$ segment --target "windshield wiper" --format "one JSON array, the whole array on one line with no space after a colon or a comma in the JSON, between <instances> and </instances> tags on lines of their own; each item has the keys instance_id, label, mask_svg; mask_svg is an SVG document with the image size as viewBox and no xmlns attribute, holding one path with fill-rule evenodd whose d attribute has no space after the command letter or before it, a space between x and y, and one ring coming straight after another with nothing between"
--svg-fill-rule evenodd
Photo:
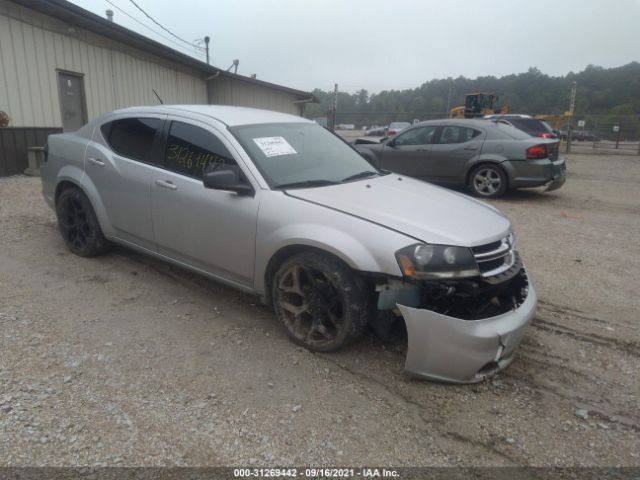
<instances>
[{"instance_id":1,"label":"windshield wiper","mask_svg":"<svg viewBox=\"0 0 640 480\"><path fill-rule=\"evenodd\" d=\"M364 171L360 172L342 179L342 182L345 182L358 179L363 178L369 177L375 175L380 175L380 173L372 171Z\"/></svg>"},{"instance_id":2,"label":"windshield wiper","mask_svg":"<svg viewBox=\"0 0 640 480\"><path fill-rule=\"evenodd\" d=\"M318 179L316 180L308 180L288 183L278 184L273 186L272 188L277 189L302 188L307 188L321 186L335 185L340 182L330 180Z\"/></svg>"}]
</instances>

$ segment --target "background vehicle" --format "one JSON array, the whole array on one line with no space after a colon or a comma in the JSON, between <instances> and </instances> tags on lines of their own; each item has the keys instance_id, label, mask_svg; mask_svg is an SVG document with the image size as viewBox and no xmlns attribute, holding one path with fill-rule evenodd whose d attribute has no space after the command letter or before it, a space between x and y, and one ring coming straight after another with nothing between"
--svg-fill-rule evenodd
<instances>
[{"instance_id":1,"label":"background vehicle","mask_svg":"<svg viewBox=\"0 0 640 480\"><path fill-rule=\"evenodd\" d=\"M577 130L572 133L572 139L579 141L586 141L597 142L601 140L601 137L596 133L591 131Z\"/></svg>"},{"instance_id":2,"label":"background vehicle","mask_svg":"<svg viewBox=\"0 0 640 480\"><path fill-rule=\"evenodd\" d=\"M367 325L370 311L385 311L404 320L408 334L407 371L419 376L457 382L478 382L509 364L535 309L536 295L517 252L510 222L493 208L462 195L376 169L348 145L317 124L291 115L245 108L201 105L133 108L106 114L72 133L49 136L47 158L42 168L43 197L56 211L60 231L69 249L80 257L104 253L113 241L190 269L261 297L265 304L273 304L276 315L292 341L316 351L333 351L357 339Z\"/></svg>"},{"instance_id":3,"label":"background vehicle","mask_svg":"<svg viewBox=\"0 0 640 480\"><path fill-rule=\"evenodd\" d=\"M536 138L504 122L494 122L485 120L449 119L422 122L394 137L377 144L358 144L354 147L377 166L399 173L409 175L437 183L468 186L474 194L483 197L498 197L511 188L546 186L548 190L560 188L565 180L565 163L558 153L559 142L555 139Z\"/></svg>"},{"instance_id":4,"label":"background vehicle","mask_svg":"<svg viewBox=\"0 0 640 480\"><path fill-rule=\"evenodd\" d=\"M476 92L476 93L465 94L465 105L452 108L449 117L452 118L477 118L485 115L501 113L505 114L510 112L510 108L507 104L500 109L494 108L494 102L498 102L499 98L495 93L484 93Z\"/></svg>"},{"instance_id":5,"label":"background vehicle","mask_svg":"<svg viewBox=\"0 0 640 480\"><path fill-rule=\"evenodd\" d=\"M387 135L386 134L388 127L372 127L365 132L365 136L379 136L383 137Z\"/></svg>"},{"instance_id":6,"label":"background vehicle","mask_svg":"<svg viewBox=\"0 0 640 480\"><path fill-rule=\"evenodd\" d=\"M509 114L501 115L487 115L483 118L494 121L511 125L527 133L532 136L536 137L554 139L558 138L557 134L547 122L534 118L528 115L520 114Z\"/></svg>"},{"instance_id":7,"label":"background vehicle","mask_svg":"<svg viewBox=\"0 0 640 480\"><path fill-rule=\"evenodd\" d=\"M391 137L395 136L397 134L405 129L410 127L412 125L408 122L392 122L388 127L386 132L386 136Z\"/></svg>"}]
</instances>

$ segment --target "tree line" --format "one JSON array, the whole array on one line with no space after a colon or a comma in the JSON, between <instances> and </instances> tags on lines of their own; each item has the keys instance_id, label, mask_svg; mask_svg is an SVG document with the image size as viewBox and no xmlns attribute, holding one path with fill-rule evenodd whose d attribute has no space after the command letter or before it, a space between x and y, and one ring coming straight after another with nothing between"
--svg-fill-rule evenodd
<instances>
[{"instance_id":1,"label":"tree line","mask_svg":"<svg viewBox=\"0 0 640 480\"><path fill-rule=\"evenodd\" d=\"M417 119L441 118L447 116L450 108L464 104L464 94L476 92L493 92L499 96L498 107L508 104L514 113L541 114L561 114L569 109L571 84L577 82L575 117L591 115L607 116L612 118L640 115L640 63L633 62L620 67L608 68L592 65L577 73L571 72L564 76L548 76L533 66L527 72L499 77L485 76L472 79L463 77L431 80L414 89L398 90L385 90L372 95L364 88L355 93L338 92L337 123L351 123L358 126L384 125L392 121L411 121ZM307 105L305 116L311 118L327 116L334 92L315 89L313 93L321 103Z\"/></svg>"}]
</instances>

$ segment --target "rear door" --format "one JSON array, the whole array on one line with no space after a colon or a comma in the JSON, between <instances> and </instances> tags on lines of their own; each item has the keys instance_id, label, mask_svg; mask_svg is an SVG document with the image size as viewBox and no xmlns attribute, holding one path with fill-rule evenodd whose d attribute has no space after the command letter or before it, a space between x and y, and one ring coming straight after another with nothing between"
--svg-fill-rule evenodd
<instances>
[{"instance_id":1,"label":"rear door","mask_svg":"<svg viewBox=\"0 0 640 480\"><path fill-rule=\"evenodd\" d=\"M208 189L203 186L202 175L205 169L216 168L237 168L242 171L233 153L234 149L221 132L208 125L194 120L174 119L168 126L163 154L164 169L154 171L151 180L151 204L154 234L160 253L219 277L249 287L253 280L256 226L259 202L259 188L254 196L241 196L233 192Z\"/></svg>"},{"instance_id":2,"label":"rear door","mask_svg":"<svg viewBox=\"0 0 640 480\"><path fill-rule=\"evenodd\" d=\"M94 130L93 142L89 143L85 158L85 173L96 187L115 235L119 238L151 250L155 250L151 220L150 197L150 186L152 172L160 162L159 145L160 135L165 115L146 115L118 119L107 123Z\"/></svg>"},{"instance_id":3,"label":"rear door","mask_svg":"<svg viewBox=\"0 0 640 480\"><path fill-rule=\"evenodd\" d=\"M400 134L393 140L387 144L377 153L380 161L380 167L394 172L417 177L429 177L429 172L428 163L429 155L432 145L431 143L437 129L435 125L416 127Z\"/></svg>"},{"instance_id":4,"label":"rear door","mask_svg":"<svg viewBox=\"0 0 640 480\"><path fill-rule=\"evenodd\" d=\"M486 133L476 128L453 125L444 125L430 150L429 164L434 180L450 183L459 183L464 177L467 165L473 158L481 153Z\"/></svg>"}]
</instances>

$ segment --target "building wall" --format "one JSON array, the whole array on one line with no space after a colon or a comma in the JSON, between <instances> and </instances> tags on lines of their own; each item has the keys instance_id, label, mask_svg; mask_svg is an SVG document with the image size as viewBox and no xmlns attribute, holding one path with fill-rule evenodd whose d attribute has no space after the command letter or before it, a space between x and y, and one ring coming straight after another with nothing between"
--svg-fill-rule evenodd
<instances>
[{"instance_id":1,"label":"building wall","mask_svg":"<svg viewBox=\"0 0 640 480\"><path fill-rule=\"evenodd\" d=\"M257 85L240 79L227 77L221 75L209 81L209 86L208 103L213 104L244 106L272 110L295 115L302 115L303 111L303 103L294 104L296 97L289 93L272 89L261 85Z\"/></svg>"},{"instance_id":2,"label":"building wall","mask_svg":"<svg viewBox=\"0 0 640 480\"><path fill-rule=\"evenodd\" d=\"M76 27L71 32L68 24L5 0L0 0L0 110L6 111L12 119L10 127L62 127L58 88L57 69L83 74L88 120L115 109L128 106L159 103L152 90L156 90L165 103L200 104L207 102L207 88L204 73L163 59Z\"/></svg>"}]
</instances>

